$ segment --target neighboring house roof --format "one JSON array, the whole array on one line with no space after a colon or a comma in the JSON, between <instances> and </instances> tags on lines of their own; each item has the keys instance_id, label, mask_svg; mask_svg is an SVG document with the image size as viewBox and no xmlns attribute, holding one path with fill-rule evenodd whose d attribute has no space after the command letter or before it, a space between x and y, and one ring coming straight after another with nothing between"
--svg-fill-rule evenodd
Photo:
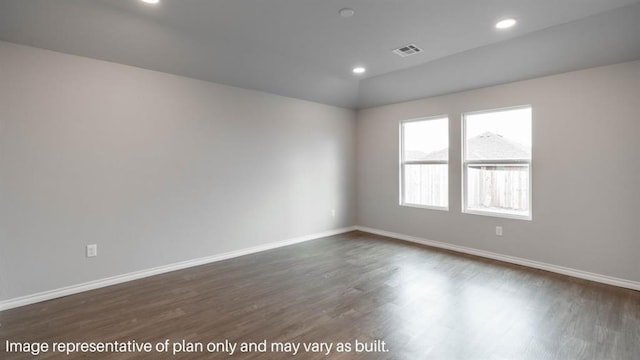
<instances>
[{"instance_id":1,"label":"neighboring house roof","mask_svg":"<svg viewBox=\"0 0 640 360\"><path fill-rule=\"evenodd\" d=\"M501 135L490 132L486 132L468 140L466 146L467 156L467 160L492 160L515 159L529 159L531 155L531 149L521 144L506 138Z\"/></svg>"},{"instance_id":2,"label":"neighboring house roof","mask_svg":"<svg viewBox=\"0 0 640 360\"><path fill-rule=\"evenodd\" d=\"M425 155L424 157L419 160L428 160L432 161L437 160L447 160L448 158L448 153L449 149L445 147L445 149L438 150Z\"/></svg>"},{"instance_id":3,"label":"neighboring house roof","mask_svg":"<svg viewBox=\"0 0 640 360\"><path fill-rule=\"evenodd\" d=\"M405 153L405 160L414 160L416 161L425 159L428 155L428 154L422 151L414 150L407 150Z\"/></svg>"},{"instance_id":4,"label":"neighboring house roof","mask_svg":"<svg viewBox=\"0 0 640 360\"><path fill-rule=\"evenodd\" d=\"M490 132L486 132L468 140L466 144L467 160L494 160L517 159L529 159L531 152L530 148L506 138L501 135ZM416 160L447 160L448 148L425 154L420 157L420 151L410 151L410 158Z\"/></svg>"}]
</instances>

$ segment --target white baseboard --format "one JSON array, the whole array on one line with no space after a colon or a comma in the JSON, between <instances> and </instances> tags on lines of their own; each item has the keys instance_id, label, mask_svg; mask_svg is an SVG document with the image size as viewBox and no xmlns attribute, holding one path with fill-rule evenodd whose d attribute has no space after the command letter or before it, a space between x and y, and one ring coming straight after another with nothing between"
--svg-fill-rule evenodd
<instances>
[{"instance_id":1,"label":"white baseboard","mask_svg":"<svg viewBox=\"0 0 640 360\"><path fill-rule=\"evenodd\" d=\"M640 282L623 279L579 270L517 257L456 245L426 239L362 226L356 226L357 230L369 233L429 246L477 256L501 261L556 273L578 278L634 290L640 291Z\"/></svg>"},{"instance_id":2,"label":"white baseboard","mask_svg":"<svg viewBox=\"0 0 640 360\"><path fill-rule=\"evenodd\" d=\"M0 301L0 311L27 305L48 300L121 283L169 272L220 261L246 255L282 247L308 241L344 233L357 230L355 226L326 231L313 234L270 243L210 256L185 261L115 276L57 289L55 289L21 297Z\"/></svg>"}]
</instances>

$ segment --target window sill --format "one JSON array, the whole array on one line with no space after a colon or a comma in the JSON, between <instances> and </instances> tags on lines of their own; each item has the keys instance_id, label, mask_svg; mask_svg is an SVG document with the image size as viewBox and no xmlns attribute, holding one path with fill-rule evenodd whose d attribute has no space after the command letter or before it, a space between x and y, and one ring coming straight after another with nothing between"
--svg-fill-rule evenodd
<instances>
[{"instance_id":1,"label":"window sill","mask_svg":"<svg viewBox=\"0 0 640 360\"><path fill-rule=\"evenodd\" d=\"M525 215L514 214L505 212L495 212L491 211L473 210L467 209L463 211L464 214L477 215L491 217L503 218L519 220L532 221L532 217L531 214Z\"/></svg>"},{"instance_id":2,"label":"window sill","mask_svg":"<svg viewBox=\"0 0 640 360\"><path fill-rule=\"evenodd\" d=\"M398 204L402 207L406 207L422 209L431 210L445 211L449 211L449 208L447 207L430 206L417 204L404 203L400 203L402 204Z\"/></svg>"}]
</instances>

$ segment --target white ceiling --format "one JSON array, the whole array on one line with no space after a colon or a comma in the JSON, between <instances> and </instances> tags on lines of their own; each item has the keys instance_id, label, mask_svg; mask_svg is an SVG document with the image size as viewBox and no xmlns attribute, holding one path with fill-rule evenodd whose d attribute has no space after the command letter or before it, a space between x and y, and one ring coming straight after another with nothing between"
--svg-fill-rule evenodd
<instances>
[{"instance_id":1,"label":"white ceiling","mask_svg":"<svg viewBox=\"0 0 640 360\"><path fill-rule=\"evenodd\" d=\"M350 108L368 107L611 63L640 59L640 0L242 0L163 0L156 6L144 4L138 0L0 0L0 39L68 53L116 62L205 80ZM390 53L392 49L412 42L426 51L406 59ZM519 19L518 27L507 31L497 31L492 27L497 20L509 16ZM352 7L357 13L353 18L341 18L337 11L344 7ZM355 65L365 65L369 71L363 76L354 76L350 69Z\"/></svg>"}]
</instances>

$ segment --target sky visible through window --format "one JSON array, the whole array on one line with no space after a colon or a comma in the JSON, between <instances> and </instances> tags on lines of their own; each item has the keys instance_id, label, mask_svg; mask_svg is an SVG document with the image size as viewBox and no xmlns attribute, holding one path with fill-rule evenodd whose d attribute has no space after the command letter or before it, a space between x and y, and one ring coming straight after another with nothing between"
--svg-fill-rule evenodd
<instances>
[{"instance_id":1,"label":"sky visible through window","mask_svg":"<svg viewBox=\"0 0 640 360\"><path fill-rule=\"evenodd\" d=\"M404 146L407 151L420 151L426 154L436 151L448 148L448 118L435 118L430 120L422 121L408 122L404 123Z\"/></svg>"},{"instance_id":2,"label":"sky visible through window","mask_svg":"<svg viewBox=\"0 0 640 360\"><path fill-rule=\"evenodd\" d=\"M508 110L477 113L469 113L465 115L466 123L466 139L470 139L487 132L491 132L502 136L527 147L531 149L531 107L526 108L506 109Z\"/></svg>"}]
</instances>

